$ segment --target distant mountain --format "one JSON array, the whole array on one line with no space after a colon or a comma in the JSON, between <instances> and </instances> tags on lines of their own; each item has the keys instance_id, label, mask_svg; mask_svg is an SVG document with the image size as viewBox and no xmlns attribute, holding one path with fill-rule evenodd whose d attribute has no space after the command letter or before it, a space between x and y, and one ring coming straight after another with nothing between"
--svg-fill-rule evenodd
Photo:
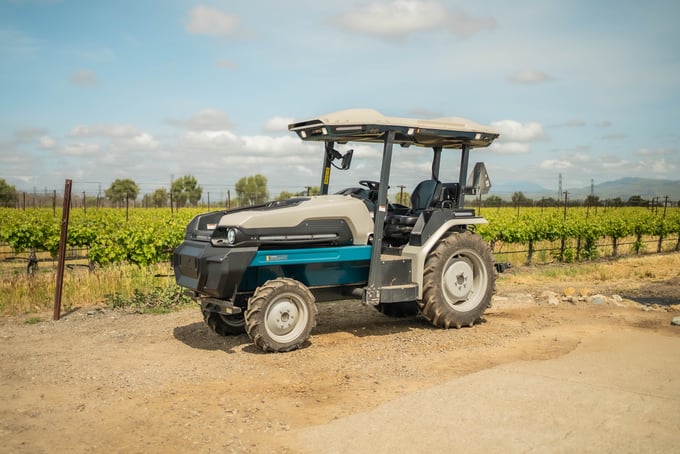
<instances>
[{"instance_id":1,"label":"distant mountain","mask_svg":"<svg viewBox=\"0 0 680 454\"><path fill-rule=\"evenodd\" d=\"M516 181L518 182L513 182L498 184L493 183L489 194L504 197L509 196L516 192L523 192L526 196L531 197L535 195L539 195L539 197L550 197L548 196L556 197L557 190L552 191L536 183L525 181Z\"/></svg>"},{"instance_id":2,"label":"distant mountain","mask_svg":"<svg viewBox=\"0 0 680 454\"><path fill-rule=\"evenodd\" d=\"M632 196L638 195L647 200L657 197L662 201L664 197L668 196L670 201L680 201L680 181L630 177L620 179L594 185L594 194L602 200L620 197L624 202ZM557 189L547 189L535 183L522 181L493 185L488 195L495 195L507 199L515 192L523 192L526 197L534 199L539 199L543 197L557 198ZM591 194L591 186L576 188L564 188L569 194L569 199L583 199Z\"/></svg>"},{"instance_id":3,"label":"distant mountain","mask_svg":"<svg viewBox=\"0 0 680 454\"><path fill-rule=\"evenodd\" d=\"M670 201L676 201L680 200L680 181L654 179L630 177L627 177L616 180L602 183L594 186L594 194L601 199L609 199L619 197L624 201L633 196L638 195L647 200L657 197L661 199L668 195ZM591 194L591 187L587 187L567 189L573 198L584 198Z\"/></svg>"}]
</instances>

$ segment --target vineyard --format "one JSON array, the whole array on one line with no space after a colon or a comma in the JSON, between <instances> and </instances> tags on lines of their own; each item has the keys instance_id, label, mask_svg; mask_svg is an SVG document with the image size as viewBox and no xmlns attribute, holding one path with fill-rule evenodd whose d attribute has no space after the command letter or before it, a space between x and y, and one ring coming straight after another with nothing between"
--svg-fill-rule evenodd
<instances>
[{"instance_id":1,"label":"vineyard","mask_svg":"<svg viewBox=\"0 0 680 454\"><path fill-rule=\"evenodd\" d=\"M619 256L621 244L630 245L627 250L636 253L643 251L658 252L665 250L680 250L680 208L671 208L660 211L629 207L609 209L557 208L524 208L520 211L512 208L482 209L481 215L489 220L489 224L478 226L476 231L494 247L497 257L522 251L530 264L539 251L550 260L570 261L587 260L603 255ZM127 263L144 266L168 260L171 252L182 240L185 228L191 218L205 209L184 209L172 212L167 209L117 209L75 210L71 212L68 234L68 248L82 250L92 265ZM45 251L56 258L59 245L61 216L58 210L36 208L27 210L0 209L0 247L5 257L29 251Z\"/></svg>"}]
</instances>

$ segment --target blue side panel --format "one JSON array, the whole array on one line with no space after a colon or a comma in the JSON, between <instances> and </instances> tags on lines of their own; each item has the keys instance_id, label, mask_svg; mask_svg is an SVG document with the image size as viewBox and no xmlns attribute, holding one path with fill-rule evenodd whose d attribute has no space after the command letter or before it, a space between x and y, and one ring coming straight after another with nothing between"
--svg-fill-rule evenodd
<instances>
[{"instance_id":1,"label":"blue side panel","mask_svg":"<svg viewBox=\"0 0 680 454\"><path fill-rule=\"evenodd\" d=\"M322 248L300 249L272 250L258 251L251 263L250 267L281 265L303 264L354 261L370 260L372 246L351 246Z\"/></svg>"},{"instance_id":2,"label":"blue side panel","mask_svg":"<svg viewBox=\"0 0 680 454\"><path fill-rule=\"evenodd\" d=\"M269 280L279 277L287 277L295 279L309 287L319 287L358 284L367 282L371 251L371 246L346 246L340 247L303 249L270 250L258 251L245 273L239 287L239 291L246 292L252 291Z\"/></svg>"}]
</instances>

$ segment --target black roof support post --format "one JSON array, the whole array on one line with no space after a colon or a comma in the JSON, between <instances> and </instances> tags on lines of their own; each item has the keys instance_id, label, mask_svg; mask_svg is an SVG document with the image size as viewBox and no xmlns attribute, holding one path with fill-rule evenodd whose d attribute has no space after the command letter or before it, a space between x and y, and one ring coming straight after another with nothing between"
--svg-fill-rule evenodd
<instances>
[{"instance_id":1,"label":"black roof support post","mask_svg":"<svg viewBox=\"0 0 680 454\"><path fill-rule=\"evenodd\" d=\"M327 195L328 193L331 170L331 165L333 153L334 141L325 141L325 150L320 187L320 195Z\"/></svg>"},{"instance_id":2,"label":"black roof support post","mask_svg":"<svg viewBox=\"0 0 680 454\"><path fill-rule=\"evenodd\" d=\"M383 231L388 205L387 200L393 145L395 134L395 130L388 130L385 138L381 168L380 183L378 193L377 205L374 217L374 230L370 264L368 282L361 301L365 304L376 305L380 304L380 284L383 280L382 278L383 268L381 265L381 256L383 236Z\"/></svg>"},{"instance_id":3,"label":"black roof support post","mask_svg":"<svg viewBox=\"0 0 680 454\"><path fill-rule=\"evenodd\" d=\"M434 153L432 165L432 179L439 181L440 165L441 160L442 146L436 146L432 148Z\"/></svg>"},{"instance_id":4,"label":"black roof support post","mask_svg":"<svg viewBox=\"0 0 680 454\"><path fill-rule=\"evenodd\" d=\"M468 165L470 149L470 144L463 144L461 151L461 157L459 179L459 184L457 202L457 208L464 208L464 204L465 188L468 170Z\"/></svg>"}]
</instances>

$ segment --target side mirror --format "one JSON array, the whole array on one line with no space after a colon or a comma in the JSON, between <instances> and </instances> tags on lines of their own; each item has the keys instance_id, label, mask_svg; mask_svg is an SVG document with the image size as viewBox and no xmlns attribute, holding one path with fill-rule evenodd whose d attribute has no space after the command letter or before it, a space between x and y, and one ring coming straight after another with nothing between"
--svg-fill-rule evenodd
<instances>
[{"instance_id":1,"label":"side mirror","mask_svg":"<svg viewBox=\"0 0 680 454\"><path fill-rule=\"evenodd\" d=\"M353 149L352 149L348 151L342 156L341 169L343 170L347 170L350 168L353 155Z\"/></svg>"},{"instance_id":2,"label":"side mirror","mask_svg":"<svg viewBox=\"0 0 680 454\"><path fill-rule=\"evenodd\" d=\"M466 183L465 193L469 195L476 195L487 194L492 186L483 161L475 164L474 168L471 174L470 174Z\"/></svg>"}]
</instances>

